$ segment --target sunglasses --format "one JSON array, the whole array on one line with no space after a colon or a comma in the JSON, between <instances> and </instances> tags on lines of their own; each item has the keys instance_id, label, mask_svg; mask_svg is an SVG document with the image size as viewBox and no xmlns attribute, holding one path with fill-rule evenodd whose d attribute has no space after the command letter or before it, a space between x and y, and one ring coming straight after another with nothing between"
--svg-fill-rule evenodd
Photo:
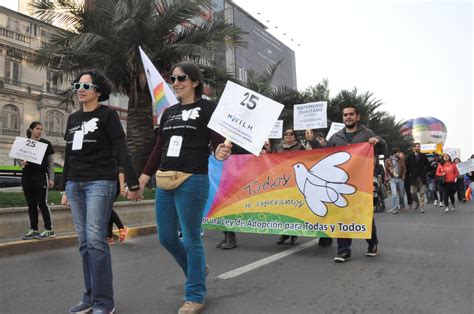
<instances>
[{"instance_id":1,"label":"sunglasses","mask_svg":"<svg viewBox=\"0 0 474 314\"><path fill-rule=\"evenodd\" d=\"M183 75L177 75L179 76L172 75L170 76L170 80L173 85L176 81L181 82L185 82L189 77L189 76L185 74Z\"/></svg>"},{"instance_id":2,"label":"sunglasses","mask_svg":"<svg viewBox=\"0 0 474 314\"><path fill-rule=\"evenodd\" d=\"M288 132L283 134L286 136L292 136L295 134L292 132Z\"/></svg>"},{"instance_id":3,"label":"sunglasses","mask_svg":"<svg viewBox=\"0 0 474 314\"><path fill-rule=\"evenodd\" d=\"M72 89L76 91L80 90L81 88L85 90L85 91L89 91L93 89L93 88L97 88L98 86L94 84L90 83L85 83L77 82L72 84Z\"/></svg>"}]
</instances>

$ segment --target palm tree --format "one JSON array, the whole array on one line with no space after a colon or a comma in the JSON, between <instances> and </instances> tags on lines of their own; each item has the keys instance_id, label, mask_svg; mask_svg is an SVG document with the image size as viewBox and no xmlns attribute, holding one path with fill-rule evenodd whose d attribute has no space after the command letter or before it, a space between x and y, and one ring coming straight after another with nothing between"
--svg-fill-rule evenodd
<instances>
[{"instance_id":1,"label":"palm tree","mask_svg":"<svg viewBox=\"0 0 474 314\"><path fill-rule=\"evenodd\" d=\"M151 99L146 84L146 78L138 49L140 45L164 77L168 76L167 70L175 63L185 59L194 61L209 69L208 73L213 73L213 56L218 54L218 48L226 45L243 45L242 32L220 18L216 18L211 13L210 0L114 0L86 1L86 5L69 0L60 0L55 4L47 0L34 2L37 17L45 21L63 25L65 29L57 32L51 40L51 46L40 50L34 61L37 66L58 70L56 80L70 79L82 70L94 68L102 70L110 79L116 91L129 96L127 132L128 143L137 171L141 172L152 147L153 143Z\"/></svg>"}]
</instances>

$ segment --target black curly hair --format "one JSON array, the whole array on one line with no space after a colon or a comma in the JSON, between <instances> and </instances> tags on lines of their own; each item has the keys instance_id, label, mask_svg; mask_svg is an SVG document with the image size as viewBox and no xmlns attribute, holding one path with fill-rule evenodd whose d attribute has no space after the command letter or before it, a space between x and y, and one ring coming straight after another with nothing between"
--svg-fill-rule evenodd
<instances>
[{"instance_id":1,"label":"black curly hair","mask_svg":"<svg viewBox=\"0 0 474 314\"><path fill-rule=\"evenodd\" d=\"M99 97L98 101L100 102L108 100L111 92L111 85L109 81L105 75L101 72L97 70L89 70L79 74L73 82L74 83L79 82L81 77L84 75L90 75L92 79L92 83L98 87L94 89L101 94Z\"/></svg>"}]
</instances>

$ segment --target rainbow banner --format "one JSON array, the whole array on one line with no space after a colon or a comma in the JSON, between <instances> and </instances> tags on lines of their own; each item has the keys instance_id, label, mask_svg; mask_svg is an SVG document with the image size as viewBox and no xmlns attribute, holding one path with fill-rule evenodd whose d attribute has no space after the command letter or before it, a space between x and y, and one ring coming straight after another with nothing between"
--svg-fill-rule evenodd
<instances>
[{"instance_id":1,"label":"rainbow banner","mask_svg":"<svg viewBox=\"0 0 474 314\"><path fill-rule=\"evenodd\" d=\"M176 104L178 101L173 93L151 61L141 48L140 46L139 49L147 80L148 85L152 99L153 109L153 121L154 125L158 125L158 120L161 114L166 107Z\"/></svg>"},{"instance_id":2,"label":"rainbow banner","mask_svg":"<svg viewBox=\"0 0 474 314\"><path fill-rule=\"evenodd\" d=\"M203 220L203 225L206 229L267 234L282 234L315 237L352 238L370 239L373 215L373 182L374 160L373 146L367 143L360 143L347 146L261 155L257 157L253 155L234 155L224 162L218 161L211 157L209 167L210 193Z\"/></svg>"}]
</instances>

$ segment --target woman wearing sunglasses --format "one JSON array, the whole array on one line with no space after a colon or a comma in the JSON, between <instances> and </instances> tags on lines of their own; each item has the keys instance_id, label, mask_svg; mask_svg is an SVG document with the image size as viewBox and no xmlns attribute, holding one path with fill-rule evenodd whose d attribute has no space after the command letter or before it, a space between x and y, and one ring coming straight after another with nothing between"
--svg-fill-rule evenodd
<instances>
[{"instance_id":1,"label":"woman wearing sunglasses","mask_svg":"<svg viewBox=\"0 0 474 314\"><path fill-rule=\"evenodd\" d=\"M70 205L74 223L78 235L79 249L82 260L85 291L81 301L75 306L70 309L70 313L89 313L92 309L94 314L109 313L114 312L111 259L107 238L107 228L116 191L116 180L117 174L116 157L124 170L129 188L128 198L132 200L139 200L141 196L137 177L129 155L125 139L125 135L117 113L109 107L98 103L108 99L111 91L111 87L106 77L98 71L92 70L80 74L74 82L72 86L81 105L81 109L69 115L65 136L66 144L65 162L63 176L63 189L67 192L63 194L62 203Z\"/></svg>"},{"instance_id":2,"label":"woman wearing sunglasses","mask_svg":"<svg viewBox=\"0 0 474 314\"><path fill-rule=\"evenodd\" d=\"M299 143L296 137L296 134L293 128L287 128L284 132L283 145L276 151L279 152L293 151L300 150L304 150L306 149L303 145ZM297 243L297 236L281 235L276 243L280 245L285 243L284 242L288 239L290 239L290 244L292 245L296 245Z\"/></svg>"},{"instance_id":3,"label":"woman wearing sunglasses","mask_svg":"<svg viewBox=\"0 0 474 314\"><path fill-rule=\"evenodd\" d=\"M230 155L232 145L224 145L222 137L207 127L210 118L216 107L214 103L201 98L203 91L203 79L201 71L198 66L190 62L181 62L172 67L171 83L180 103L167 108L163 113L159 123L156 144L139 179L141 190L148 182L157 169L161 173L167 171L176 171L189 177L180 186L170 189L163 189L158 186L156 190L156 216L160 243L169 251L183 271L186 277L184 303L179 310L178 314L193 313L200 313L204 307L206 292L206 265L205 254L201 236L201 228L205 205L208 197L209 187L208 169L209 143L212 147L217 160L226 160ZM178 237L178 225L182 233L182 241Z\"/></svg>"}]
</instances>

